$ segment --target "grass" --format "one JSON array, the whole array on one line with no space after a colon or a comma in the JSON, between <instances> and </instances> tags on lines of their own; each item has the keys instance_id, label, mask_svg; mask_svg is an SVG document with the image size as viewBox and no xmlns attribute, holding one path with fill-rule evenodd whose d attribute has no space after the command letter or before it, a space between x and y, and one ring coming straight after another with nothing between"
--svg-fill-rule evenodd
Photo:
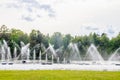
<instances>
[{"instance_id":1,"label":"grass","mask_svg":"<svg viewBox=\"0 0 120 80\"><path fill-rule=\"evenodd\" d=\"M13 70L9 71L5 70L6 71L0 71L0 80L120 80L120 72L115 72L99 71L78 71L62 70L40 70L36 71L38 70L23 71L11 71Z\"/></svg>"}]
</instances>

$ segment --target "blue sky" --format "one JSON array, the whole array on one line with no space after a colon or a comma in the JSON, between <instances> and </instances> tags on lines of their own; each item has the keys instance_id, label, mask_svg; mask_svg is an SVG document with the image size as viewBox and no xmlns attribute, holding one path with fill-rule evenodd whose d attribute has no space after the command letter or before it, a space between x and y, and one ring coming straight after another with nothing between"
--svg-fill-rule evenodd
<instances>
[{"instance_id":1,"label":"blue sky","mask_svg":"<svg viewBox=\"0 0 120 80\"><path fill-rule=\"evenodd\" d=\"M28 33L33 29L37 29L41 31L42 33L47 34L47 33L52 34L55 32L60 32L64 34L81 35L87 35L92 32L95 32L99 34L104 33L102 32L107 33L110 38L116 36L120 31L120 0L1 0L0 3L0 25L2 26L3 24L9 27L10 28L17 28L23 30L23 31Z\"/></svg>"}]
</instances>

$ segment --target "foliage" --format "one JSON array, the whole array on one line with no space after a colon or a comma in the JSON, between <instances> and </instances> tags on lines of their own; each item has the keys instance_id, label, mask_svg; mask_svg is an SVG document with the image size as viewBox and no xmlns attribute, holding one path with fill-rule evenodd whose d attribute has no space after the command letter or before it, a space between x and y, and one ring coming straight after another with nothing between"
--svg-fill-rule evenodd
<instances>
[{"instance_id":1,"label":"foliage","mask_svg":"<svg viewBox=\"0 0 120 80\"><path fill-rule=\"evenodd\" d=\"M20 47L20 43L22 40L25 44L29 43L31 44L30 47L31 48L35 47L37 44L40 44L40 47L37 47L36 50L40 51L42 44L47 48L49 45L50 42L53 46L54 44L54 49L64 48L62 49L64 50L68 47L69 43L74 42L72 43L77 43L79 49L82 55L83 55L87 52L86 51L90 45L91 44L95 44L98 49L100 53L104 54L108 54L113 53L116 49L120 47L120 33L115 37L111 39L110 39L106 36L108 35L104 33L101 35L99 35L95 33L90 33L89 35L79 36L72 36L69 34L64 35L59 32L55 32L54 34L50 36L49 34L45 35L43 34L38 30L32 30L30 33L30 34L25 33L22 31L21 30L12 28L12 29L7 28L7 26L3 25L2 27L1 25L0 32L0 40L2 41L4 39L6 40L8 44L11 48L12 53L13 52L13 48L15 47L14 43L18 44L18 48Z\"/></svg>"},{"instance_id":2,"label":"foliage","mask_svg":"<svg viewBox=\"0 0 120 80\"><path fill-rule=\"evenodd\" d=\"M52 36L50 41L54 46L55 50L56 49L60 48L63 44L63 37L61 33L57 32L55 32Z\"/></svg>"}]
</instances>

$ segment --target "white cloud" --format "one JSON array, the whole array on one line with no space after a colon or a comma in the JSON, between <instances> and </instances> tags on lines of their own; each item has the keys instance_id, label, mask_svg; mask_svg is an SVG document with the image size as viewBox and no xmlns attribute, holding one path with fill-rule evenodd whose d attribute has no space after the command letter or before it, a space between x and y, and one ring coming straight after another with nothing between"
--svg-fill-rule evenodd
<instances>
[{"instance_id":1,"label":"white cloud","mask_svg":"<svg viewBox=\"0 0 120 80\"><path fill-rule=\"evenodd\" d=\"M46 34L46 33L50 33L51 34L58 31L64 33L64 34L69 33L73 35L83 35L88 34L91 32L95 32L100 34L104 32L108 34L110 36L108 37L116 36L119 31L120 31L119 27L120 25L119 20L120 22L120 1L118 0L8 0L1 0L0 3L0 25L2 25L4 24L11 27L15 27L21 29L26 32L30 32L32 28L33 29L38 29L42 32ZM107 27L110 25L112 25L112 27Z\"/></svg>"}]
</instances>

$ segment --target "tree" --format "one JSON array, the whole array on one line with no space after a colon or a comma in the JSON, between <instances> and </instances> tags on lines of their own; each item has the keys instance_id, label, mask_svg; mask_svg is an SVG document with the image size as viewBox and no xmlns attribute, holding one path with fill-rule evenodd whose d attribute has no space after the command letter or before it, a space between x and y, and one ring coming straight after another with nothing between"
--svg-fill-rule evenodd
<instances>
[{"instance_id":1,"label":"tree","mask_svg":"<svg viewBox=\"0 0 120 80\"><path fill-rule=\"evenodd\" d=\"M8 26L2 25L0 28L0 38L1 40L6 39L4 40L9 41L10 39L11 34L9 28L6 27Z\"/></svg>"},{"instance_id":2,"label":"tree","mask_svg":"<svg viewBox=\"0 0 120 80\"><path fill-rule=\"evenodd\" d=\"M36 30L32 30L29 36L31 47L35 46L37 42L37 35L38 35Z\"/></svg>"},{"instance_id":3,"label":"tree","mask_svg":"<svg viewBox=\"0 0 120 80\"><path fill-rule=\"evenodd\" d=\"M109 45L110 43L109 47L109 51L111 51L111 52L116 50L116 49L120 47L120 32L116 37L111 39Z\"/></svg>"},{"instance_id":4,"label":"tree","mask_svg":"<svg viewBox=\"0 0 120 80\"><path fill-rule=\"evenodd\" d=\"M11 29L11 35L10 39L14 41L18 44L20 44L20 41L22 41L26 43L30 42L29 41L28 35L22 31L18 29Z\"/></svg>"},{"instance_id":5,"label":"tree","mask_svg":"<svg viewBox=\"0 0 120 80\"><path fill-rule=\"evenodd\" d=\"M99 49L102 54L106 53L109 45L109 39L105 33L103 33L100 38L100 40L99 44L100 48Z\"/></svg>"},{"instance_id":6,"label":"tree","mask_svg":"<svg viewBox=\"0 0 120 80\"><path fill-rule=\"evenodd\" d=\"M52 36L50 41L54 46L55 50L56 49L60 48L63 44L63 38L61 33L57 32L55 32Z\"/></svg>"},{"instance_id":7,"label":"tree","mask_svg":"<svg viewBox=\"0 0 120 80\"><path fill-rule=\"evenodd\" d=\"M72 40L72 36L69 34L68 34L64 36L63 41L64 49L66 49L71 41Z\"/></svg>"}]
</instances>

